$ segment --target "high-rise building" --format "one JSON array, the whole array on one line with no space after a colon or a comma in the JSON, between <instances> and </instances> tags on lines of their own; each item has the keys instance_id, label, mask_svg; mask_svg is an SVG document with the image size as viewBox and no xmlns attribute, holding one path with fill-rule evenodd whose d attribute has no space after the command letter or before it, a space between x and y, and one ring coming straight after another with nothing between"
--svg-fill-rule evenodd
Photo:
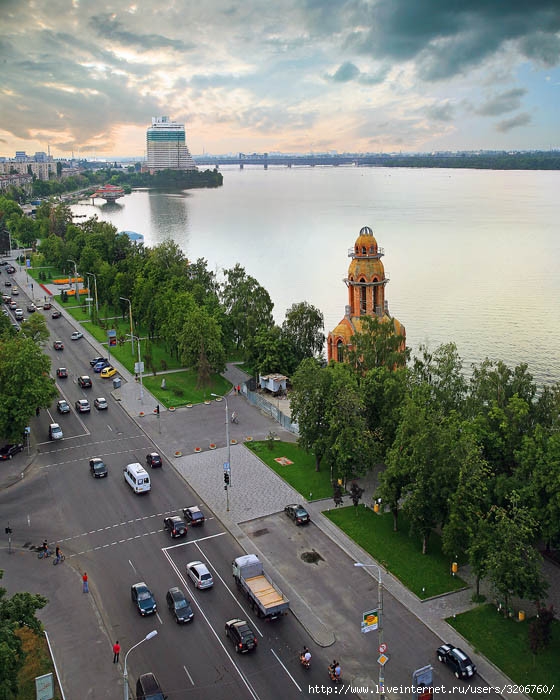
<instances>
[{"instance_id":1,"label":"high-rise building","mask_svg":"<svg viewBox=\"0 0 560 700\"><path fill-rule=\"evenodd\" d=\"M145 169L151 172L165 169L182 170L198 170L186 143L185 125L171 121L167 115L160 117L152 117L152 125L147 130L147 161Z\"/></svg>"}]
</instances>

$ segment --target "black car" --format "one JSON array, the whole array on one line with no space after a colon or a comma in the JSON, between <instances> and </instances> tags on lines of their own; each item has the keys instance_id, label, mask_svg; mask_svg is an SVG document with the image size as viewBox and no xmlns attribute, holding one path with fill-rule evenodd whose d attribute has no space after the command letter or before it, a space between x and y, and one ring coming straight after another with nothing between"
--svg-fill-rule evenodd
<instances>
[{"instance_id":1,"label":"black car","mask_svg":"<svg viewBox=\"0 0 560 700\"><path fill-rule=\"evenodd\" d=\"M92 358L89 362L91 367L93 367L95 365L99 362L109 362L108 359L104 357L99 356Z\"/></svg>"},{"instance_id":2,"label":"black car","mask_svg":"<svg viewBox=\"0 0 560 700\"><path fill-rule=\"evenodd\" d=\"M143 616L156 613L157 607L155 599L148 587L144 582L139 582L131 586L131 597L138 610L139 614Z\"/></svg>"},{"instance_id":3,"label":"black car","mask_svg":"<svg viewBox=\"0 0 560 700\"><path fill-rule=\"evenodd\" d=\"M257 639L254 633L246 621L237 618L226 622L225 626L226 636L232 640L236 653L244 653L255 650L257 646Z\"/></svg>"},{"instance_id":4,"label":"black car","mask_svg":"<svg viewBox=\"0 0 560 700\"><path fill-rule=\"evenodd\" d=\"M7 444L0 449L0 460L4 461L5 460L12 459L14 455L18 453L24 449L24 445L20 443L15 444Z\"/></svg>"},{"instance_id":5,"label":"black car","mask_svg":"<svg viewBox=\"0 0 560 700\"><path fill-rule=\"evenodd\" d=\"M294 521L296 525L305 524L310 522L310 518L308 513L304 507L298 504L290 504L285 507L284 511L288 517L289 517Z\"/></svg>"},{"instance_id":6,"label":"black car","mask_svg":"<svg viewBox=\"0 0 560 700\"><path fill-rule=\"evenodd\" d=\"M58 378L67 378L68 376L68 372L67 368L61 367L56 369L56 374Z\"/></svg>"},{"instance_id":7,"label":"black car","mask_svg":"<svg viewBox=\"0 0 560 700\"><path fill-rule=\"evenodd\" d=\"M147 466L154 468L162 467L162 458L157 452L153 452L146 455L146 460Z\"/></svg>"},{"instance_id":8,"label":"black car","mask_svg":"<svg viewBox=\"0 0 560 700\"><path fill-rule=\"evenodd\" d=\"M190 603L186 598L182 590L177 587L173 587L167 591L166 599L168 607L174 616L178 624L192 621L194 615Z\"/></svg>"},{"instance_id":9,"label":"black car","mask_svg":"<svg viewBox=\"0 0 560 700\"><path fill-rule=\"evenodd\" d=\"M167 695L164 695L158 680L152 672L143 674L138 678L136 686L136 700L166 700Z\"/></svg>"},{"instance_id":10,"label":"black car","mask_svg":"<svg viewBox=\"0 0 560 700\"><path fill-rule=\"evenodd\" d=\"M83 389L92 387L92 381L90 377L86 375L82 375L78 377L78 385Z\"/></svg>"},{"instance_id":11,"label":"black car","mask_svg":"<svg viewBox=\"0 0 560 700\"><path fill-rule=\"evenodd\" d=\"M164 529L168 530L172 538L180 537L184 537L187 533L187 527L184 521L178 516L172 516L164 518Z\"/></svg>"},{"instance_id":12,"label":"black car","mask_svg":"<svg viewBox=\"0 0 560 700\"><path fill-rule=\"evenodd\" d=\"M189 525L194 526L199 526L203 525L205 521L205 517L203 513L198 506L191 506L193 507L184 508L183 513L185 520Z\"/></svg>"},{"instance_id":13,"label":"black car","mask_svg":"<svg viewBox=\"0 0 560 700\"><path fill-rule=\"evenodd\" d=\"M102 478L108 476L108 471L107 467L101 458L94 457L89 460L90 471L91 475L95 478Z\"/></svg>"},{"instance_id":14,"label":"black car","mask_svg":"<svg viewBox=\"0 0 560 700\"><path fill-rule=\"evenodd\" d=\"M459 648L447 643L440 646L437 650L437 656L439 661L448 665L451 667L457 679L467 679L473 677L476 673L476 666L471 660L467 654Z\"/></svg>"},{"instance_id":15,"label":"black car","mask_svg":"<svg viewBox=\"0 0 560 700\"><path fill-rule=\"evenodd\" d=\"M69 405L66 400L62 399L57 401L57 412L61 414L66 414L71 412L70 405Z\"/></svg>"},{"instance_id":16,"label":"black car","mask_svg":"<svg viewBox=\"0 0 560 700\"><path fill-rule=\"evenodd\" d=\"M51 315L52 320L53 319L57 319L61 317L61 311L57 310L54 310Z\"/></svg>"}]
</instances>

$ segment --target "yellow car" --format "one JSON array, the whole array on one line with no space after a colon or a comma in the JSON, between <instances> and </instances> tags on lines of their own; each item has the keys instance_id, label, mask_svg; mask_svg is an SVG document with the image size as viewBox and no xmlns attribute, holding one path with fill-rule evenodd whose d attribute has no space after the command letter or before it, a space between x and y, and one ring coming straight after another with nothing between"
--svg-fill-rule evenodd
<instances>
[{"instance_id":1,"label":"yellow car","mask_svg":"<svg viewBox=\"0 0 560 700\"><path fill-rule=\"evenodd\" d=\"M116 373L117 375L117 370L112 366L108 366L103 369L99 375L103 378L108 378L113 377Z\"/></svg>"}]
</instances>

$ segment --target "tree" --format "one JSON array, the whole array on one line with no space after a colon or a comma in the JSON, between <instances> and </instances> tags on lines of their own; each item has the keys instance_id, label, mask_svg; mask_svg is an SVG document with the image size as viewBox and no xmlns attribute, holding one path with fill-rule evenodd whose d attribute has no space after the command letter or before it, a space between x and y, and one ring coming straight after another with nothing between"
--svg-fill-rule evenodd
<instances>
[{"instance_id":1,"label":"tree","mask_svg":"<svg viewBox=\"0 0 560 700\"><path fill-rule=\"evenodd\" d=\"M552 637L552 624L555 616L553 604L547 608L543 606L537 600L537 616L529 623L529 640L531 651L535 654L545 650L550 644Z\"/></svg>"},{"instance_id":2,"label":"tree","mask_svg":"<svg viewBox=\"0 0 560 700\"><path fill-rule=\"evenodd\" d=\"M247 345L248 360L257 373L263 375L276 372L284 374L289 376L295 371L299 363L295 355L293 347L290 342L283 334L279 326L273 325L272 327L259 329L253 338L251 338Z\"/></svg>"},{"instance_id":3,"label":"tree","mask_svg":"<svg viewBox=\"0 0 560 700\"><path fill-rule=\"evenodd\" d=\"M186 319L177 339L181 360L186 366L195 368L198 374L199 386L204 386L208 384L211 373L218 373L223 371L225 367L225 352L221 341L222 331L215 319L203 308L194 308Z\"/></svg>"},{"instance_id":4,"label":"tree","mask_svg":"<svg viewBox=\"0 0 560 700\"><path fill-rule=\"evenodd\" d=\"M431 390L431 398L441 412L445 414L453 410L463 414L467 387L463 372L463 364L454 343L448 343L438 346L432 354L425 345L420 345L420 356L415 356L412 369L412 381L427 384Z\"/></svg>"},{"instance_id":5,"label":"tree","mask_svg":"<svg viewBox=\"0 0 560 700\"><path fill-rule=\"evenodd\" d=\"M325 339L322 329L324 328L324 317L320 310L305 301L291 306L286 313L285 319L282 325L282 334L289 342L293 348L296 367L305 357L313 357L322 351Z\"/></svg>"},{"instance_id":6,"label":"tree","mask_svg":"<svg viewBox=\"0 0 560 700\"><path fill-rule=\"evenodd\" d=\"M39 345L45 343L48 339L50 334L44 316L38 313L34 313L29 316L25 323L21 325L21 329L20 333L22 337L30 338Z\"/></svg>"},{"instance_id":7,"label":"tree","mask_svg":"<svg viewBox=\"0 0 560 700\"><path fill-rule=\"evenodd\" d=\"M361 328L352 337L352 348L345 351L348 361L360 377L372 368L384 366L392 368L405 366L410 352L405 346L405 338L397 332L393 319L385 316L382 320L376 316L362 316L360 320Z\"/></svg>"}]
</instances>

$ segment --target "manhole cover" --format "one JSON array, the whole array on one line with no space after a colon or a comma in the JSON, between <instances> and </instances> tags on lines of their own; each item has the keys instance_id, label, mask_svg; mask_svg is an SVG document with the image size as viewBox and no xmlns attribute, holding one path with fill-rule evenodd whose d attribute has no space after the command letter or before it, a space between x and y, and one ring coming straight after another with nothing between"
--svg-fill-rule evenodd
<instances>
[{"instance_id":1,"label":"manhole cover","mask_svg":"<svg viewBox=\"0 0 560 700\"><path fill-rule=\"evenodd\" d=\"M269 530L267 528L263 528L258 530L257 530L252 533L252 536L257 537L264 535L269 533Z\"/></svg>"},{"instance_id":2,"label":"manhole cover","mask_svg":"<svg viewBox=\"0 0 560 700\"><path fill-rule=\"evenodd\" d=\"M306 563L318 564L319 561L324 561L323 557L318 553L314 550L310 552L304 552L300 555L302 560Z\"/></svg>"}]
</instances>

